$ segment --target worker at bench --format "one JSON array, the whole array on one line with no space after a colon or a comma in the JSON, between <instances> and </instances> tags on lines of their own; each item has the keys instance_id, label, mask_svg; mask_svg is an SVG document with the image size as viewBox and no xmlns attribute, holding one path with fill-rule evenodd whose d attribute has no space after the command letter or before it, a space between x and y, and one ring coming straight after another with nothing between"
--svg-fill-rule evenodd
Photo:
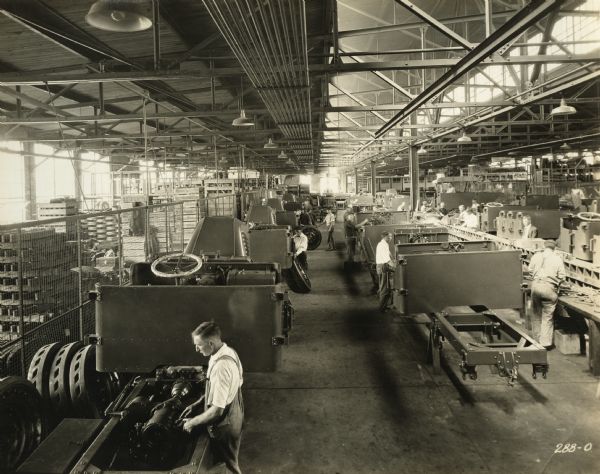
<instances>
[{"instance_id":1,"label":"worker at bench","mask_svg":"<svg viewBox=\"0 0 600 474\"><path fill-rule=\"evenodd\" d=\"M558 300L558 289L560 284L566 280L566 271L562 258L555 252L556 244L555 240L546 240L544 243L544 250L533 255L530 262L528 269L532 277L531 295L534 313L538 318L541 310L541 324L538 342L548 350L553 348L553 341L554 323L553 316Z\"/></svg>"}]
</instances>

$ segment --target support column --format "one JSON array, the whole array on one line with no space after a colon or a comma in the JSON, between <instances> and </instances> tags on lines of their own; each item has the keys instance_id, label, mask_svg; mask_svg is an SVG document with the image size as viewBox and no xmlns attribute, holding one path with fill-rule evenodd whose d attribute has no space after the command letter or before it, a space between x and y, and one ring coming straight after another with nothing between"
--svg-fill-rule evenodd
<instances>
[{"instance_id":1,"label":"support column","mask_svg":"<svg viewBox=\"0 0 600 474\"><path fill-rule=\"evenodd\" d=\"M409 148L409 165L410 187L410 211L418 211L419 193L419 157L417 153L417 147L412 144ZM410 125L417 125L417 112L413 112L410 116ZM417 130L415 127L411 127L410 135L414 139L417 135Z\"/></svg>"},{"instance_id":2,"label":"support column","mask_svg":"<svg viewBox=\"0 0 600 474\"><path fill-rule=\"evenodd\" d=\"M373 197L375 197L376 191L376 161L372 159L371 164L371 169L370 167L371 173L371 193Z\"/></svg>"},{"instance_id":3,"label":"support column","mask_svg":"<svg viewBox=\"0 0 600 474\"><path fill-rule=\"evenodd\" d=\"M419 192L419 163L417 151L417 147L412 144L409 148L409 164L410 186L410 210L414 211L418 210Z\"/></svg>"},{"instance_id":4,"label":"support column","mask_svg":"<svg viewBox=\"0 0 600 474\"><path fill-rule=\"evenodd\" d=\"M355 173L355 180L354 193L357 194L358 194L358 187L359 177L358 168L356 168L354 169Z\"/></svg>"},{"instance_id":5,"label":"support column","mask_svg":"<svg viewBox=\"0 0 600 474\"><path fill-rule=\"evenodd\" d=\"M23 144L24 158L24 201L26 202L24 220L33 220L37 218L37 208L36 185L36 173L35 158L33 155L32 157L34 144L27 142Z\"/></svg>"},{"instance_id":6,"label":"support column","mask_svg":"<svg viewBox=\"0 0 600 474\"><path fill-rule=\"evenodd\" d=\"M83 197L82 188L82 162L78 160L81 158L81 154L80 150L74 151L74 156L75 160L73 162L74 172L74 176L75 184L74 182L75 195L75 199L76 199L80 209L86 208L85 207L82 201Z\"/></svg>"}]
</instances>

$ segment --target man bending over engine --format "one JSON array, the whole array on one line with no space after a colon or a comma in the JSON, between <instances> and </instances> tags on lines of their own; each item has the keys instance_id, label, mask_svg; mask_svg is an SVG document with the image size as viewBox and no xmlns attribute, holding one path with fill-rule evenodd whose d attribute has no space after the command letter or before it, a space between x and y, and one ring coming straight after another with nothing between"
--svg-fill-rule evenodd
<instances>
[{"instance_id":1,"label":"man bending over engine","mask_svg":"<svg viewBox=\"0 0 600 474\"><path fill-rule=\"evenodd\" d=\"M224 462L230 471L237 474L241 474L238 462L244 411L241 387L243 383L243 369L237 353L221 340L221 330L214 322L203 322L191 334L196 350L209 358L205 395L193 404L187 407L182 414L184 431L190 432L197 426L206 425L210 438L210 446L216 462ZM199 415L191 417L195 407L204 402L204 411Z\"/></svg>"}]
</instances>

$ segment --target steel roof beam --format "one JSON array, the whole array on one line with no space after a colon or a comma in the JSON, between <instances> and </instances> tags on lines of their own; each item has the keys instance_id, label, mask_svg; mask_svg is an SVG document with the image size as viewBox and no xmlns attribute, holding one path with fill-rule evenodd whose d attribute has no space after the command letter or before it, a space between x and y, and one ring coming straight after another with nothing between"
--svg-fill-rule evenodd
<instances>
[{"instance_id":1,"label":"steel roof beam","mask_svg":"<svg viewBox=\"0 0 600 474\"><path fill-rule=\"evenodd\" d=\"M460 45L467 50L472 50L476 44L470 42L435 18L423 10L418 7L413 3L407 0L395 0L396 3L405 8L414 15L421 19L427 24L436 30Z\"/></svg>"},{"instance_id":2,"label":"steel roof beam","mask_svg":"<svg viewBox=\"0 0 600 474\"><path fill-rule=\"evenodd\" d=\"M472 50L453 67L444 74L386 124L377 131L376 135L379 136L387 132L397 124L405 119L422 105L444 91L450 85L467 72L480 64L484 59L500 49L508 42L517 37L531 25L547 14L554 8L558 8L565 0L535 0L525 7Z\"/></svg>"}]
</instances>

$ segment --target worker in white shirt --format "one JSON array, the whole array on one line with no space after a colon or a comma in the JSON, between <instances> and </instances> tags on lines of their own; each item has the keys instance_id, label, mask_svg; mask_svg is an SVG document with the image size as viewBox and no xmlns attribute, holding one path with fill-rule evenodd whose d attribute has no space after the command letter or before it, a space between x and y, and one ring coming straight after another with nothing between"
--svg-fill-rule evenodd
<instances>
[{"instance_id":1,"label":"worker in white shirt","mask_svg":"<svg viewBox=\"0 0 600 474\"><path fill-rule=\"evenodd\" d=\"M550 351L553 347L553 340L554 324L553 317L558 299L558 290L559 286L566 278L566 273L564 263L561 257L555 253L556 242L552 240L548 240L544 242L544 250L533 255L530 262L528 269L532 277L531 296L535 316L540 316L540 308L541 310L541 324L539 338L539 343Z\"/></svg>"},{"instance_id":2,"label":"worker in white shirt","mask_svg":"<svg viewBox=\"0 0 600 474\"><path fill-rule=\"evenodd\" d=\"M308 269L307 255L308 245L308 238L302 231L302 227L296 227L294 231L293 237L294 249L294 256L297 261L302 267L306 272Z\"/></svg>"},{"instance_id":3,"label":"worker in white shirt","mask_svg":"<svg viewBox=\"0 0 600 474\"><path fill-rule=\"evenodd\" d=\"M462 225L464 222L466 212L465 207L463 204L460 204L458 208L458 223Z\"/></svg>"},{"instance_id":4,"label":"worker in white shirt","mask_svg":"<svg viewBox=\"0 0 600 474\"><path fill-rule=\"evenodd\" d=\"M464 221L463 226L467 228L477 230L479 227L479 220L478 215L474 212L472 208L467 208L464 215Z\"/></svg>"},{"instance_id":5,"label":"worker in white shirt","mask_svg":"<svg viewBox=\"0 0 600 474\"><path fill-rule=\"evenodd\" d=\"M190 432L197 426L206 425L210 438L210 447L215 463L225 463L229 472L241 474L238 460L244 416L244 407L241 389L243 382L243 369L239 358L235 350L222 341L220 328L213 322L202 322L191 334L196 351L209 358L206 385L204 396L187 407L181 414L183 431ZM193 417L196 408L203 405L204 411Z\"/></svg>"},{"instance_id":6,"label":"worker in white shirt","mask_svg":"<svg viewBox=\"0 0 600 474\"><path fill-rule=\"evenodd\" d=\"M333 209L328 208L327 212L323 222L327 228L328 234L327 242L328 246L328 250L335 250L334 232L336 217L332 210Z\"/></svg>"},{"instance_id":7,"label":"worker in white shirt","mask_svg":"<svg viewBox=\"0 0 600 474\"><path fill-rule=\"evenodd\" d=\"M537 237L538 232L536 227L532 225L531 216L527 215L522 215L522 222L523 228L522 232L521 239L532 239Z\"/></svg>"},{"instance_id":8,"label":"worker in white shirt","mask_svg":"<svg viewBox=\"0 0 600 474\"><path fill-rule=\"evenodd\" d=\"M395 267L395 263L391 256L390 245L389 245L393 237L390 232L384 231L381 235L381 239L376 248L376 269L379 280L379 288L378 292L379 300L379 307L380 311L385 312L388 308L391 301L391 290L390 279Z\"/></svg>"},{"instance_id":9,"label":"worker in white shirt","mask_svg":"<svg viewBox=\"0 0 600 474\"><path fill-rule=\"evenodd\" d=\"M453 184L450 184L447 190L446 189L446 193L455 193L456 191L456 190Z\"/></svg>"}]
</instances>

